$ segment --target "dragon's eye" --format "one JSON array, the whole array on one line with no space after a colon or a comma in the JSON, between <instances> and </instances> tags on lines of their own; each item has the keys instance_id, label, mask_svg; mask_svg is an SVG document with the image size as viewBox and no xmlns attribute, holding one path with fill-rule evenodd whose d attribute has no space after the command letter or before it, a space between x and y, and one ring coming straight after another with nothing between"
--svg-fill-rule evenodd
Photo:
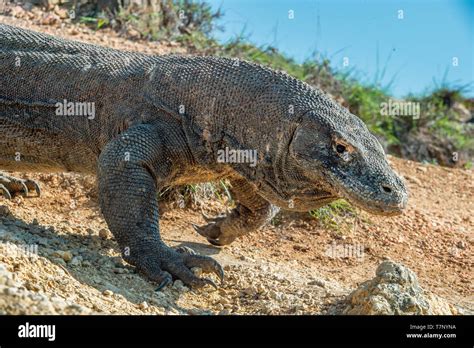
<instances>
[{"instance_id":1,"label":"dragon's eye","mask_svg":"<svg viewBox=\"0 0 474 348\"><path fill-rule=\"evenodd\" d=\"M336 147L336 151L340 154L344 154L342 153L346 152L346 146L345 146L341 144L337 144Z\"/></svg>"}]
</instances>

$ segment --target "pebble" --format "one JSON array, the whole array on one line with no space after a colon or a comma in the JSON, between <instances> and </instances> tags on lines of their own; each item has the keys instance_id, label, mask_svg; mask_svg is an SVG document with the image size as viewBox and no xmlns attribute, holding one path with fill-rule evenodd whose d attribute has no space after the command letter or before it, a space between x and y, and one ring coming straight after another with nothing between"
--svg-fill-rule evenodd
<instances>
[{"instance_id":1,"label":"pebble","mask_svg":"<svg viewBox=\"0 0 474 348\"><path fill-rule=\"evenodd\" d=\"M110 290L106 289L108 290L105 290L101 293L105 296L112 296L114 293Z\"/></svg>"},{"instance_id":2,"label":"pebble","mask_svg":"<svg viewBox=\"0 0 474 348\"><path fill-rule=\"evenodd\" d=\"M124 267L123 260L121 257L115 256L117 257L112 257L110 260L113 264L115 267L123 268Z\"/></svg>"},{"instance_id":3,"label":"pebble","mask_svg":"<svg viewBox=\"0 0 474 348\"><path fill-rule=\"evenodd\" d=\"M257 292L260 293L265 293L267 292L265 287L261 284L258 284L256 288Z\"/></svg>"},{"instance_id":4,"label":"pebble","mask_svg":"<svg viewBox=\"0 0 474 348\"><path fill-rule=\"evenodd\" d=\"M86 228L86 233L90 236L94 235L95 233L95 231L94 230L90 228Z\"/></svg>"},{"instance_id":5,"label":"pebble","mask_svg":"<svg viewBox=\"0 0 474 348\"><path fill-rule=\"evenodd\" d=\"M61 265L65 267L66 266L68 265L66 263L62 258L56 257L52 259L53 262Z\"/></svg>"},{"instance_id":6,"label":"pebble","mask_svg":"<svg viewBox=\"0 0 474 348\"><path fill-rule=\"evenodd\" d=\"M73 258L73 254L69 251L65 251L64 253L63 251L62 257L65 262L68 262L72 260Z\"/></svg>"},{"instance_id":7,"label":"pebble","mask_svg":"<svg viewBox=\"0 0 474 348\"><path fill-rule=\"evenodd\" d=\"M407 176L407 179L412 182L419 186L423 186L421 181L417 178L413 176Z\"/></svg>"},{"instance_id":8,"label":"pebble","mask_svg":"<svg viewBox=\"0 0 474 348\"><path fill-rule=\"evenodd\" d=\"M44 238L39 238L37 242L39 245L46 246L46 247L50 245L49 244L48 239Z\"/></svg>"},{"instance_id":9,"label":"pebble","mask_svg":"<svg viewBox=\"0 0 474 348\"><path fill-rule=\"evenodd\" d=\"M100 231L99 229L99 237L104 240L109 238L109 231L105 229L101 229Z\"/></svg>"},{"instance_id":10,"label":"pebble","mask_svg":"<svg viewBox=\"0 0 474 348\"><path fill-rule=\"evenodd\" d=\"M75 266L81 266L82 262L82 260L83 260L81 256L75 256L75 258L74 256L70 262L70 265Z\"/></svg>"},{"instance_id":11,"label":"pebble","mask_svg":"<svg viewBox=\"0 0 474 348\"><path fill-rule=\"evenodd\" d=\"M269 294L270 298L271 298L276 301L282 301L282 294L273 290L271 290Z\"/></svg>"},{"instance_id":12,"label":"pebble","mask_svg":"<svg viewBox=\"0 0 474 348\"><path fill-rule=\"evenodd\" d=\"M178 292L183 292L187 290L187 289L182 281L178 279L179 280L177 280L173 283L173 287L174 289L180 291Z\"/></svg>"},{"instance_id":13,"label":"pebble","mask_svg":"<svg viewBox=\"0 0 474 348\"><path fill-rule=\"evenodd\" d=\"M243 290L244 293L251 296L255 294L256 293L256 289L252 286L250 287L249 287Z\"/></svg>"},{"instance_id":14,"label":"pebble","mask_svg":"<svg viewBox=\"0 0 474 348\"><path fill-rule=\"evenodd\" d=\"M59 16L60 19L65 19L69 17L67 10L63 8L60 8L56 5L54 9L54 13Z\"/></svg>"},{"instance_id":15,"label":"pebble","mask_svg":"<svg viewBox=\"0 0 474 348\"><path fill-rule=\"evenodd\" d=\"M427 168L425 167L419 166L416 168L418 171L425 172L427 171Z\"/></svg>"},{"instance_id":16,"label":"pebble","mask_svg":"<svg viewBox=\"0 0 474 348\"><path fill-rule=\"evenodd\" d=\"M229 300L225 297L222 297L220 298L218 303L222 304L223 305L229 304Z\"/></svg>"},{"instance_id":17,"label":"pebble","mask_svg":"<svg viewBox=\"0 0 474 348\"><path fill-rule=\"evenodd\" d=\"M308 285L314 285L324 288L326 287L326 283L322 280L318 279L314 279L316 280L313 280L309 282L308 281Z\"/></svg>"}]
</instances>

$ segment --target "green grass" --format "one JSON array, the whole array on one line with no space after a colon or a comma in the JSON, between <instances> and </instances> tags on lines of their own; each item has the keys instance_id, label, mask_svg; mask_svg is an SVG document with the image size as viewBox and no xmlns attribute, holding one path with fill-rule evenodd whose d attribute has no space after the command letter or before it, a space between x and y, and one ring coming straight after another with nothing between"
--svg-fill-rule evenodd
<instances>
[{"instance_id":1,"label":"green grass","mask_svg":"<svg viewBox=\"0 0 474 348\"><path fill-rule=\"evenodd\" d=\"M309 212L310 216L318 220L322 227L331 229L335 230L339 230L346 220L349 218L354 219L357 215L357 211L351 204L344 200L340 199L330 203L325 206L315 210L312 210Z\"/></svg>"}]
</instances>

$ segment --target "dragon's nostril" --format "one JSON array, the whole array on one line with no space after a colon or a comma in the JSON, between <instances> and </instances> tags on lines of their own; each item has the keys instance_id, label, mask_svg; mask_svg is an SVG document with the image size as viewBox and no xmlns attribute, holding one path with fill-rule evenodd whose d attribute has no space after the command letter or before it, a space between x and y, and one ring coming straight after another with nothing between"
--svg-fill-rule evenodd
<instances>
[{"instance_id":1,"label":"dragon's nostril","mask_svg":"<svg viewBox=\"0 0 474 348\"><path fill-rule=\"evenodd\" d=\"M382 187L383 191L387 193L391 193L392 191L392 189L388 186L382 185Z\"/></svg>"}]
</instances>

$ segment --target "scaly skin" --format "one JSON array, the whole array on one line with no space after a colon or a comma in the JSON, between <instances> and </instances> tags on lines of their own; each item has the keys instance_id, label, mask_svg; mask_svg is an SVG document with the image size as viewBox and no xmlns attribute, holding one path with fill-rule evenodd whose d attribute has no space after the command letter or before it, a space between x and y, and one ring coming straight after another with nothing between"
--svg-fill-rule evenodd
<instances>
[{"instance_id":1,"label":"scaly skin","mask_svg":"<svg viewBox=\"0 0 474 348\"><path fill-rule=\"evenodd\" d=\"M374 213L390 215L397 214L406 206L407 192L403 183L388 165L382 147L361 120L331 100L320 91L281 72L243 61L213 57L149 56L64 40L0 24L0 169L18 171L71 171L98 174L100 205L107 224L117 240L124 258L151 279L164 286L174 277L193 287L200 287L213 282L195 276L189 269L198 266L223 278L222 268L214 259L187 251L171 249L161 241L156 193L160 187L230 178L238 205L228 216L211 219L208 225L194 228L215 245L226 245L242 235L259 228L273 217L279 208L300 211L317 208L340 197ZM95 115L58 115L58 103L88 103L95 106ZM255 164L219 160L219 153L225 150L253 150L257 155ZM8 197L10 193L35 189L34 184L0 176L0 190Z\"/></svg>"}]
</instances>

